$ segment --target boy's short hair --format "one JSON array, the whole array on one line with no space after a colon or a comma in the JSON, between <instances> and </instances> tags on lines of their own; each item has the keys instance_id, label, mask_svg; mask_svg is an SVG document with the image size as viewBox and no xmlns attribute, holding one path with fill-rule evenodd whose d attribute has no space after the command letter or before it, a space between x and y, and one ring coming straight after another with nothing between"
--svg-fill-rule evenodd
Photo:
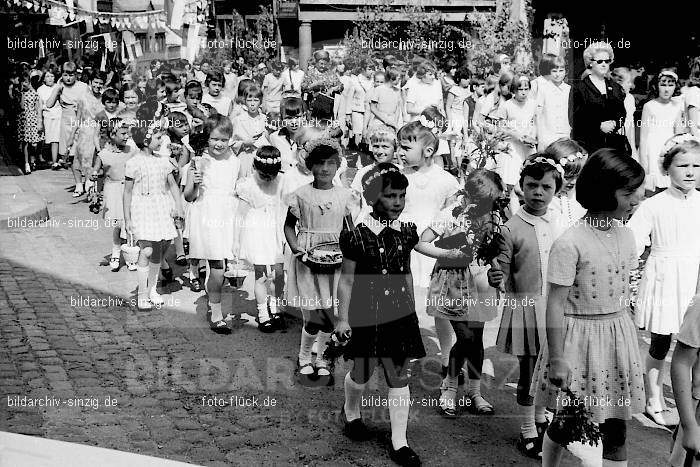
<instances>
[{"instance_id":1,"label":"boy's short hair","mask_svg":"<svg viewBox=\"0 0 700 467\"><path fill-rule=\"evenodd\" d=\"M221 83L222 86L225 85L225 78L222 72L218 70L212 70L207 73L207 76L205 80L205 85L209 85L212 81Z\"/></svg>"},{"instance_id":2,"label":"boy's short hair","mask_svg":"<svg viewBox=\"0 0 700 467\"><path fill-rule=\"evenodd\" d=\"M67 61L63 63L61 71L71 73L75 73L77 67L74 61Z\"/></svg>"},{"instance_id":3,"label":"boy's short hair","mask_svg":"<svg viewBox=\"0 0 700 467\"><path fill-rule=\"evenodd\" d=\"M619 189L637 190L644 182L645 172L641 165L631 157L619 151L608 148L604 148L597 151L590 156L580 173L576 187L576 199L585 209L595 212L612 211L618 208L615 193Z\"/></svg>"},{"instance_id":4,"label":"boy's short hair","mask_svg":"<svg viewBox=\"0 0 700 467\"><path fill-rule=\"evenodd\" d=\"M113 88L112 89L111 87L106 89L102 92L101 101L103 104L107 102L119 102L119 92Z\"/></svg>"},{"instance_id":5,"label":"boy's short hair","mask_svg":"<svg viewBox=\"0 0 700 467\"><path fill-rule=\"evenodd\" d=\"M459 85L460 81L464 79L465 80L469 81L471 77L471 73L468 68L462 67L463 68L458 68L454 76L454 80L457 85Z\"/></svg>"},{"instance_id":6,"label":"boy's short hair","mask_svg":"<svg viewBox=\"0 0 700 467\"><path fill-rule=\"evenodd\" d=\"M383 125L376 128L370 133L369 138L370 143L382 141L389 141L396 149L397 143L397 139L396 132L391 128L387 126Z\"/></svg>"}]
</instances>

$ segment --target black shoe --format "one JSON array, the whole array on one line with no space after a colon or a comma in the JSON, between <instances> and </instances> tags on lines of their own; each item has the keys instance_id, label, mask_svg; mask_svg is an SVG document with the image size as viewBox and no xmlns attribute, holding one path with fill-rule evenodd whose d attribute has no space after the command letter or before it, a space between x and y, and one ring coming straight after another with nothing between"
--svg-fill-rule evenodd
<instances>
[{"instance_id":1,"label":"black shoe","mask_svg":"<svg viewBox=\"0 0 700 467\"><path fill-rule=\"evenodd\" d=\"M272 317L272 321L275 328L275 329L280 331L284 334L287 330L287 325L286 320L282 314L278 314L273 314Z\"/></svg>"},{"instance_id":2,"label":"black shoe","mask_svg":"<svg viewBox=\"0 0 700 467\"><path fill-rule=\"evenodd\" d=\"M541 459L542 453L541 448L538 444L538 438L524 438L521 432L517 445L518 449L526 456L534 459Z\"/></svg>"},{"instance_id":3,"label":"black shoe","mask_svg":"<svg viewBox=\"0 0 700 467\"><path fill-rule=\"evenodd\" d=\"M210 321L209 324L211 330L218 334L231 334L232 331L228 324L225 320L219 320L221 321L214 322Z\"/></svg>"},{"instance_id":4,"label":"black shoe","mask_svg":"<svg viewBox=\"0 0 700 467\"><path fill-rule=\"evenodd\" d=\"M372 434L362 420L362 418L359 418L352 421L348 422L344 411L344 405L341 410L341 415L343 423L344 423L343 434L350 439L354 441L365 441L371 438Z\"/></svg>"},{"instance_id":5,"label":"black shoe","mask_svg":"<svg viewBox=\"0 0 700 467\"><path fill-rule=\"evenodd\" d=\"M181 255L176 258L175 263L179 266L186 266L187 264L187 260L185 256L186 255Z\"/></svg>"},{"instance_id":6,"label":"black shoe","mask_svg":"<svg viewBox=\"0 0 700 467\"><path fill-rule=\"evenodd\" d=\"M161 286L163 286L169 283L173 282L173 273L171 268L167 268L169 269L161 269L162 280L161 281Z\"/></svg>"},{"instance_id":7,"label":"black shoe","mask_svg":"<svg viewBox=\"0 0 700 467\"><path fill-rule=\"evenodd\" d=\"M317 376L315 370L312 364L310 363L301 366L298 360L297 362L296 379L299 384L306 387L316 387L316 382ZM301 370L308 367L314 369L312 373L307 374L301 373Z\"/></svg>"},{"instance_id":8,"label":"black shoe","mask_svg":"<svg viewBox=\"0 0 700 467\"><path fill-rule=\"evenodd\" d=\"M261 324L257 318L255 322L258 322L258 328L261 332L266 333L273 333L275 330L275 326L271 318L269 320L262 323Z\"/></svg>"},{"instance_id":9,"label":"black shoe","mask_svg":"<svg viewBox=\"0 0 700 467\"><path fill-rule=\"evenodd\" d=\"M199 278L191 278L190 281L190 290L194 292L200 292L202 291L202 287L201 282Z\"/></svg>"},{"instance_id":10,"label":"black shoe","mask_svg":"<svg viewBox=\"0 0 700 467\"><path fill-rule=\"evenodd\" d=\"M458 376L458 385L462 387L465 383L465 376L464 369L460 369L460 372ZM442 366L441 374L443 379L447 378L448 372L448 367L446 366Z\"/></svg>"},{"instance_id":11,"label":"black shoe","mask_svg":"<svg viewBox=\"0 0 700 467\"><path fill-rule=\"evenodd\" d=\"M184 253L187 257L189 254L189 242L187 241L183 241L183 247Z\"/></svg>"},{"instance_id":12,"label":"black shoe","mask_svg":"<svg viewBox=\"0 0 700 467\"><path fill-rule=\"evenodd\" d=\"M402 447L398 450L394 450L392 445L389 452L390 457L393 461L399 465L409 467L416 467L422 465L419 457L410 447L406 446Z\"/></svg>"}]
</instances>

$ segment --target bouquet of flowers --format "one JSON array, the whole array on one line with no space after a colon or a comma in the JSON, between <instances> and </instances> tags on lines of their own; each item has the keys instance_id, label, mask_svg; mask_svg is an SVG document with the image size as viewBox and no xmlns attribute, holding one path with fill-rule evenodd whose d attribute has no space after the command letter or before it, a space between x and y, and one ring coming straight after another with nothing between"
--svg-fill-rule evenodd
<instances>
[{"instance_id":1,"label":"bouquet of flowers","mask_svg":"<svg viewBox=\"0 0 700 467\"><path fill-rule=\"evenodd\" d=\"M345 349L349 341L350 337L346 335L341 335L335 332L331 335L331 339L327 348L323 354L323 358L330 363L330 372L334 371L336 362L340 357L344 357Z\"/></svg>"},{"instance_id":2,"label":"bouquet of flowers","mask_svg":"<svg viewBox=\"0 0 700 467\"><path fill-rule=\"evenodd\" d=\"M598 425L590 420L591 415L589 409L585 406L585 401L569 389L561 390L565 397L569 399L568 404L558 411L551 423L550 428L557 442L564 447L573 442L579 442L595 446L602 438Z\"/></svg>"},{"instance_id":3,"label":"bouquet of flowers","mask_svg":"<svg viewBox=\"0 0 700 467\"><path fill-rule=\"evenodd\" d=\"M477 169L486 167L490 160L494 165L496 161L495 156L500 153L508 152L510 146L506 141L507 135L501 131L475 127L471 133L471 138L465 139L463 152L469 156L464 158L462 163Z\"/></svg>"}]
</instances>

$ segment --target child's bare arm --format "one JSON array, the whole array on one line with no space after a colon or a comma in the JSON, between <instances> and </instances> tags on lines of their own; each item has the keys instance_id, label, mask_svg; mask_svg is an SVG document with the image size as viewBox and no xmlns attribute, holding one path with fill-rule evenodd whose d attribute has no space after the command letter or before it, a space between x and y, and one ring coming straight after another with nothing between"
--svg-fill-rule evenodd
<instances>
[{"instance_id":1,"label":"child's bare arm","mask_svg":"<svg viewBox=\"0 0 700 467\"><path fill-rule=\"evenodd\" d=\"M284 232L287 243L291 249L292 253L297 254L303 251L299 247L297 241L295 228L298 220L289 210L284 225Z\"/></svg>"},{"instance_id":2,"label":"child's bare arm","mask_svg":"<svg viewBox=\"0 0 700 467\"><path fill-rule=\"evenodd\" d=\"M700 428L697 423L695 414L696 410L692 395L692 387L691 374L698 357L698 349L689 346L679 341L678 341L675 348L670 371L673 391L680 419L680 423L683 428L683 447L695 453L700 452Z\"/></svg>"},{"instance_id":3,"label":"child's bare arm","mask_svg":"<svg viewBox=\"0 0 700 467\"><path fill-rule=\"evenodd\" d=\"M131 235L133 232L131 222L131 203L134 180L127 177L125 181L123 196L123 208L125 231Z\"/></svg>"},{"instance_id":4,"label":"child's bare arm","mask_svg":"<svg viewBox=\"0 0 700 467\"><path fill-rule=\"evenodd\" d=\"M438 237L437 233L429 227L423 231L420 237L420 240L414 249L418 252L429 257L439 259L454 259L467 258L464 254L458 250L449 250L438 247L431 243Z\"/></svg>"},{"instance_id":5,"label":"child's bare arm","mask_svg":"<svg viewBox=\"0 0 700 467\"><path fill-rule=\"evenodd\" d=\"M176 208L176 215L180 217L184 217L184 211L180 194L178 187L178 185L172 172L167 175L167 181L169 190L174 200Z\"/></svg>"},{"instance_id":6,"label":"child's bare arm","mask_svg":"<svg viewBox=\"0 0 700 467\"><path fill-rule=\"evenodd\" d=\"M103 164L99 154L95 156L92 173L90 177L93 181L97 179L99 172L100 168L102 168Z\"/></svg>"},{"instance_id":7,"label":"child's bare arm","mask_svg":"<svg viewBox=\"0 0 700 467\"><path fill-rule=\"evenodd\" d=\"M570 287L551 283L549 283L549 288L546 315L546 329L550 363L550 373L549 378L552 383L561 387L566 387L569 368L567 363L564 359L563 350L563 329L564 307L569 291Z\"/></svg>"},{"instance_id":8,"label":"child's bare arm","mask_svg":"<svg viewBox=\"0 0 700 467\"><path fill-rule=\"evenodd\" d=\"M349 326L348 322L349 318L349 303L351 298L353 283L354 285L354 274L356 265L355 261L345 258L344 257L341 267L341 272L338 287L338 307L339 319L335 330L342 334L349 330Z\"/></svg>"}]
</instances>

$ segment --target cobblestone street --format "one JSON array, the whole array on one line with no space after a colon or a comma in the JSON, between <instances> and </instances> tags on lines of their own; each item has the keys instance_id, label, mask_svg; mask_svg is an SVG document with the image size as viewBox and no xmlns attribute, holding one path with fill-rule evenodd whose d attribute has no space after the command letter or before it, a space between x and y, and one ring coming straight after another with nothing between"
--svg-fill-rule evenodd
<instances>
[{"instance_id":1,"label":"cobblestone street","mask_svg":"<svg viewBox=\"0 0 700 467\"><path fill-rule=\"evenodd\" d=\"M42 225L0 231L0 430L115 449L205 465L388 465L387 440L389 425L387 408L368 406L362 415L378 434L376 442L352 443L342 436L339 414L343 399L344 366L337 367L335 388L307 389L295 384L292 378L299 341L299 322L293 321L287 334L260 334L251 319L228 336L214 335L207 326L205 293L192 294L180 268L172 263L178 278L162 292L167 305L162 309L139 313L135 306L136 273L123 267L115 274L107 266L111 234L100 217L88 211L88 204L71 198L72 178L68 172L40 171L26 177L35 190L49 200L50 221ZM517 361L493 349L495 322L490 323L487 332L485 395L494 405L497 416L486 418L464 414L456 420L443 419L436 411L439 379L436 339L428 318L419 312L428 357L413 364L411 391L417 406L410 413L409 440L426 465L539 465L522 457L515 448L519 422L514 416ZM630 466L664 465L672 433L641 419L631 420L628 431ZM245 293L227 286L223 309L252 313L255 307ZM378 381L366 395L386 395L384 381ZM646 347L647 338L644 334L639 343ZM570 456L565 465L576 465Z\"/></svg>"}]
</instances>

